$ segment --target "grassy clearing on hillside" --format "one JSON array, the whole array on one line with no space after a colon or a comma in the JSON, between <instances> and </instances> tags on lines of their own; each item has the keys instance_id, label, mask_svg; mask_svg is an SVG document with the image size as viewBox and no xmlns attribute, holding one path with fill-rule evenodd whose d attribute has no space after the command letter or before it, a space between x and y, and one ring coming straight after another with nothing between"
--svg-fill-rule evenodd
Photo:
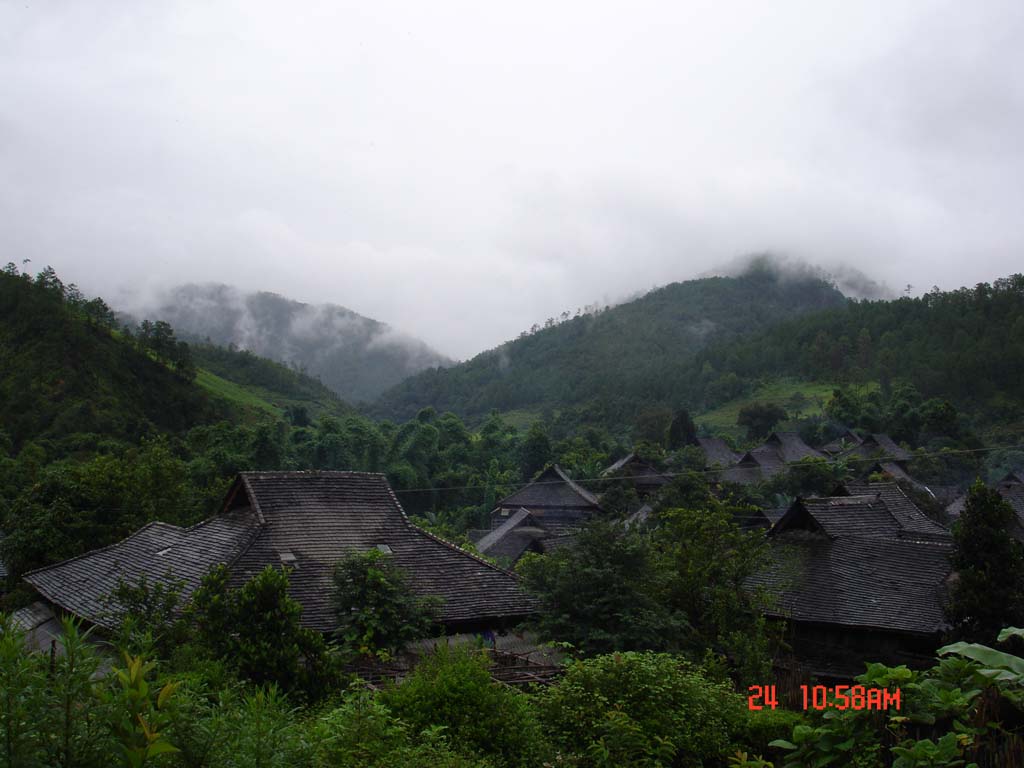
<instances>
[{"instance_id":1,"label":"grassy clearing on hillside","mask_svg":"<svg viewBox=\"0 0 1024 768\"><path fill-rule=\"evenodd\" d=\"M780 379L764 384L751 394L732 400L713 410L694 416L698 425L707 427L717 433L726 434L739 438L745 437L745 430L737 426L739 411L745 406L754 402L765 402L779 405L789 410L789 400L798 392L802 393L807 401L800 413L801 417L820 415L825 404L839 385L828 383L816 383L787 379ZM875 388L875 383L852 388L859 391ZM848 389L852 387L848 385L842 385ZM786 428L784 422L781 427Z\"/></svg>"},{"instance_id":2,"label":"grassy clearing on hillside","mask_svg":"<svg viewBox=\"0 0 1024 768\"><path fill-rule=\"evenodd\" d=\"M278 417L283 416L283 410L257 395L250 389L229 381L204 369L199 369L195 382L213 395L243 408L256 409Z\"/></svg>"}]
</instances>

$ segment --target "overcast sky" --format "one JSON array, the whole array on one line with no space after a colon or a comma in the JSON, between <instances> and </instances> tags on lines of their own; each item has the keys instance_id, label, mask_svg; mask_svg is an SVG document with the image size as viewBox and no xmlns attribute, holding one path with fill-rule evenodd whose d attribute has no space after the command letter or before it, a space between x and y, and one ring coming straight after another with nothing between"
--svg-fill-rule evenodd
<instances>
[{"instance_id":1,"label":"overcast sky","mask_svg":"<svg viewBox=\"0 0 1024 768\"><path fill-rule=\"evenodd\" d=\"M65 279L124 304L173 283L220 281L313 302L335 302L419 336L448 355L465 358L561 311L696 275L746 252L771 250L827 265L845 261L897 289L971 284L1023 270L1024 227L1024 3L837 0L665 2L345 2L0 1L0 261L31 259L33 270L51 263Z\"/></svg>"}]
</instances>

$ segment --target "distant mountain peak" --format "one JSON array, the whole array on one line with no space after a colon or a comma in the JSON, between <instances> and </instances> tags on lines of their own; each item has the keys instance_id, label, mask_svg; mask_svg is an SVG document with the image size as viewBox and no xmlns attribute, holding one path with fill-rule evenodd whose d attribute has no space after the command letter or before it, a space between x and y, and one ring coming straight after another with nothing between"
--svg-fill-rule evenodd
<instances>
[{"instance_id":1,"label":"distant mountain peak","mask_svg":"<svg viewBox=\"0 0 1024 768\"><path fill-rule=\"evenodd\" d=\"M268 291L246 292L232 286L216 283L181 285L168 290L143 314L153 319L167 319L182 337L235 346L265 357L298 367L315 376L345 399L354 401L369 400L409 376L427 368L450 365L452 361L420 340L340 305L303 303Z\"/></svg>"}]
</instances>

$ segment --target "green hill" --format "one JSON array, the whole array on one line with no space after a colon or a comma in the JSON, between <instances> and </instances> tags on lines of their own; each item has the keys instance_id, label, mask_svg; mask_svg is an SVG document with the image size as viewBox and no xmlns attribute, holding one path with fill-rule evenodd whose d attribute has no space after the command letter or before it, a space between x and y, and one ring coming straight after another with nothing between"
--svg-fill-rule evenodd
<instances>
[{"instance_id":1,"label":"green hill","mask_svg":"<svg viewBox=\"0 0 1024 768\"><path fill-rule=\"evenodd\" d=\"M314 421L324 415L343 417L354 413L353 409L321 382L301 372L249 352L204 344L192 344L191 349L193 358L199 367L197 383L213 395L243 409L253 409L279 417L286 416L302 421L301 412L309 419Z\"/></svg>"},{"instance_id":2,"label":"green hill","mask_svg":"<svg viewBox=\"0 0 1024 768\"><path fill-rule=\"evenodd\" d=\"M1024 402L1024 276L1016 275L987 284L945 292L934 291L917 298L904 297L894 301L851 301L840 307L788 320L743 338L717 342L698 353L680 373L685 384L684 400L696 410L712 410L742 394L752 393L763 381L784 378L821 384L858 385L877 381L886 392L894 382L907 382L925 398L943 398L986 424L1019 423ZM719 381L728 381L733 392L720 392Z\"/></svg>"},{"instance_id":3,"label":"green hill","mask_svg":"<svg viewBox=\"0 0 1024 768\"><path fill-rule=\"evenodd\" d=\"M181 336L191 343L206 342L225 347L244 348L261 357L299 367L316 377L341 397L351 401L370 400L408 376L430 367L448 365L451 361L418 339L400 333L383 323L337 305L309 305L269 292L245 293L230 286L218 284L188 284L171 289L155 306L144 311L143 315L168 321Z\"/></svg>"},{"instance_id":4,"label":"green hill","mask_svg":"<svg viewBox=\"0 0 1024 768\"><path fill-rule=\"evenodd\" d=\"M65 287L50 270L34 280L11 269L0 274L0 426L17 450L27 440L74 441L87 434L133 442L146 435L163 432L181 432L197 424L215 421L222 416L223 408L184 373L175 371L112 330L110 312L100 300L86 302L73 286Z\"/></svg>"},{"instance_id":5,"label":"green hill","mask_svg":"<svg viewBox=\"0 0 1024 768\"><path fill-rule=\"evenodd\" d=\"M844 296L829 283L818 278L785 276L764 261L739 277L713 277L672 284L651 292L641 298L594 314L583 315L522 336L454 367L428 370L409 378L382 395L369 409L374 415L395 419L408 418L427 405L475 420L493 410L532 412L570 408L581 410L581 420L610 424L628 423L639 409L659 404L676 405L688 388L678 375L696 353L710 343L728 341L757 333L781 320L812 311L844 305Z\"/></svg>"}]
</instances>

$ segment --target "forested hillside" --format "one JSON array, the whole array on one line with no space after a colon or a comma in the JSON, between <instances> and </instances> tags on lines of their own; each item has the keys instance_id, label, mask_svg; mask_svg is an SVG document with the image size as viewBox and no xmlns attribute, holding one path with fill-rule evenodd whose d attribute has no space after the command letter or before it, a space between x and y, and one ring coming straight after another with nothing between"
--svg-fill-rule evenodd
<instances>
[{"instance_id":1,"label":"forested hillside","mask_svg":"<svg viewBox=\"0 0 1024 768\"><path fill-rule=\"evenodd\" d=\"M89 443L88 435L131 441L162 431L176 432L215 419L221 411L214 401L191 382L195 374L184 359L162 361L148 349L125 341L113 327L113 315L101 299L85 300L74 286L64 286L52 270L45 270L33 281L10 265L0 276L0 425L17 450L28 440L45 440L56 443L80 440ZM177 353L177 347L167 353L170 359Z\"/></svg>"},{"instance_id":2,"label":"forested hillside","mask_svg":"<svg viewBox=\"0 0 1024 768\"><path fill-rule=\"evenodd\" d=\"M450 364L450 360L419 340L397 332L385 324L336 305L308 305L269 292L243 293L225 284L181 285L165 295L156 307L144 312L150 319L168 321L184 339L195 342L207 341L225 347L237 347L300 369L317 377L342 398L351 401L370 400L407 377L429 367Z\"/></svg>"},{"instance_id":3,"label":"forested hillside","mask_svg":"<svg viewBox=\"0 0 1024 768\"><path fill-rule=\"evenodd\" d=\"M792 319L744 338L711 344L678 372L687 404L698 409L713 408L738 392L750 391L759 381L778 375L813 381L849 383L879 382L884 393L897 380L911 383L925 397L944 398L988 423L1019 424L1024 396L1024 275L1015 275L993 282L946 292L935 290L917 298L904 297L894 301L850 301L841 307Z\"/></svg>"},{"instance_id":4,"label":"forested hillside","mask_svg":"<svg viewBox=\"0 0 1024 768\"><path fill-rule=\"evenodd\" d=\"M712 277L667 285L633 301L618 306L553 322L452 368L423 371L383 394L371 407L375 415L391 418L407 418L426 405L473 419L496 409L502 411L580 408L582 420L610 425L630 423L638 410L660 404L676 404L689 389L678 374L702 347L756 334L780 320L846 303L843 295L824 279L785 276L764 260L739 277Z\"/></svg>"}]
</instances>

